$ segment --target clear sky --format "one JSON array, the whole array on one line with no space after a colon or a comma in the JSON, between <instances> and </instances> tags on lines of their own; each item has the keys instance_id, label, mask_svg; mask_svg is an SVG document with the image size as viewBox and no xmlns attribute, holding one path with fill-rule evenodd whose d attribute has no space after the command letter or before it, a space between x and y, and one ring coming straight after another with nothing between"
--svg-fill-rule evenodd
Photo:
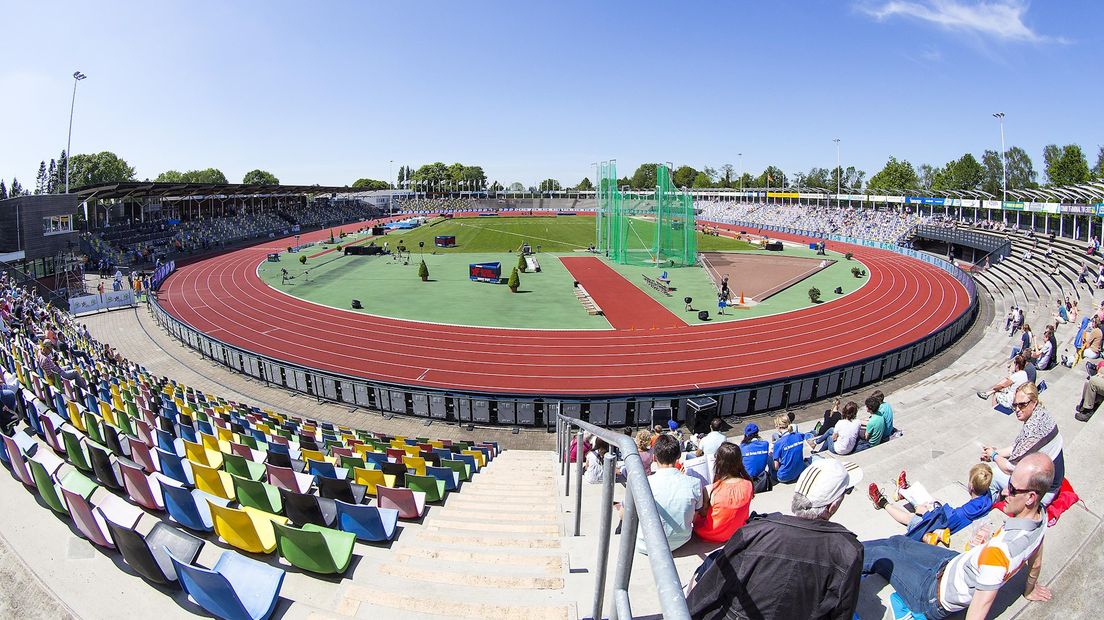
<instances>
[{"instance_id":1,"label":"clear sky","mask_svg":"<svg viewBox=\"0 0 1104 620\"><path fill-rule=\"evenodd\" d=\"M1092 165L1104 137L1104 3L1095 0L1043 1L893 0L805 2L410 1L397 2L6 2L0 49L0 177L32 186L38 163L64 149L74 69L89 75L77 88L72 152L114 151L135 167L140 180L170 169L220 168L232 183L253 167L271 171L285 183L345 185L360 177L388 178L389 161L416 166L437 160L483 166L490 180L531 185L549 176L571 186L590 173L590 162L616 158L623 176L645 161L718 167L727 162L756 174L772 163L788 173L835 165L835 136L841 139L842 162L874 174L890 156L939 165L968 152L1000 147L999 127L991 113L1004 111L1007 144L1025 147L1040 170L1044 144L1081 143Z\"/></svg>"}]
</instances>

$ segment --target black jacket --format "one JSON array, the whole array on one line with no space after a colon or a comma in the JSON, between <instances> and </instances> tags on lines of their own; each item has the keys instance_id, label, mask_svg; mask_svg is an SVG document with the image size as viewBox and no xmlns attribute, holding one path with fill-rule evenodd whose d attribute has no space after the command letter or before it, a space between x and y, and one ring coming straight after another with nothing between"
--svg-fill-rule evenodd
<instances>
[{"instance_id":1,"label":"black jacket","mask_svg":"<svg viewBox=\"0 0 1104 620\"><path fill-rule=\"evenodd\" d=\"M863 547L854 534L841 525L828 521L804 519L777 513L754 516L733 535L714 564L708 568L690 593L688 603L692 617L698 619L749 619L778 620L831 619L852 620L858 597L863 557Z\"/></svg>"}]
</instances>

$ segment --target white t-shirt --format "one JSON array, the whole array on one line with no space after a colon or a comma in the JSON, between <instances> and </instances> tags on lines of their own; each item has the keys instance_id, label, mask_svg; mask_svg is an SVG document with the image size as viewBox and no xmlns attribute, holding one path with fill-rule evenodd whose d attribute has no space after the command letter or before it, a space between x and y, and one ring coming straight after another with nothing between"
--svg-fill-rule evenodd
<instances>
[{"instance_id":1,"label":"white t-shirt","mask_svg":"<svg viewBox=\"0 0 1104 620\"><path fill-rule=\"evenodd\" d=\"M1028 375L1025 369L1012 373L1010 376L1011 385L1008 393L1015 394L1020 385L1028 382Z\"/></svg>"},{"instance_id":2,"label":"white t-shirt","mask_svg":"<svg viewBox=\"0 0 1104 620\"><path fill-rule=\"evenodd\" d=\"M592 450L587 453L585 462L586 466L584 474L585 481L590 484L598 484L602 482L603 476L602 459L598 455L596 451Z\"/></svg>"},{"instance_id":3,"label":"white t-shirt","mask_svg":"<svg viewBox=\"0 0 1104 620\"><path fill-rule=\"evenodd\" d=\"M700 440L699 447L706 456L713 456L721 445L725 442L726 438L723 433L716 431L712 431Z\"/></svg>"},{"instance_id":4,"label":"white t-shirt","mask_svg":"<svg viewBox=\"0 0 1104 620\"><path fill-rule=\"evenodd\" d=\"M851 420L841 419L834 427L834 432L838 435L839 439L833 442L834 449L837 454L848 454L853 451L857 442L860 428L860 424L857 420Z\"/></svg>"}]
</instances>

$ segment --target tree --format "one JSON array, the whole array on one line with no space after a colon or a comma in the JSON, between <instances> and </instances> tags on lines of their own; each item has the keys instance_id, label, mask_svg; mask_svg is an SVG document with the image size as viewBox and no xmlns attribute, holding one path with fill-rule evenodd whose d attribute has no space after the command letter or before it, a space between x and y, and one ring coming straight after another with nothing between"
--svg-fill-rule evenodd
<instances>
[{"instance_id":1,"label":"tree","mask_svg":"<svg viewBox=\"0 0 1104 620\"><path fill-rule=\"evenodd\" d=\"M735 173L735 169L733 165L727 163L721 166L721 171L720 186L728 188L733 187L732 185Z\"/></svg>"},{"instance_id":2,"label":"tree","mask_svg":"<svg viewBox=\"0 0 1104 620\"><path fill-rule=\"evenodd\" d=\"M7 188L4 181L0 178L0 201L8 198Z\"/></svg>"},{"instance_id":3,"label":"tree","mask_svg":"<svg viewBox=\"0 0 1104 620\"><path fill-rule=\"evenodd\" d=\"M1019 146L1009 148L1006 152L1006 162L1008 186L1011 189L1034 189L1038 187L1037 174L1033 167L1032 160L1026 151Z\"/></svg>"},{"instance_id":4,"label":"tree","mask_svg":"<svg viewBox=\"0 0 1104 620\"><path fill-rule=\"evenodd\" d=\"M461 180L464 184L465 189L470 190L480 190L486 186L486 176L481 166L464 166L461 173Z\"/></svg>"},{"instance_id":5,"label":"tree","mask_svg":"<svg viewBox=\"0 0 1104 620\"><path fill-rule=\"evenodd\" d=\"M390 189L388 183L384 181L365 178L360 178L353 182L352 187L358 189L362 189L368 191L377 191L386 189Z\"/></svg>"},{"instance_id":6,"label":"tree","mask_svg":"<svg viewBox=\"0 0 1104 620\"><path fill-rule=\"evenodd\" d=\"M621 177L617 182L619 187L624 187L631 186L631 179L628 177Z\"/></svg>"},{"instance_id":7,"label":"tree","mask_svg":"<svg viewBox=\"0 0 1104 620\"><path fill-rule=\"evenodd\" d=\"M639 166L631 178L629 185L635 189L655 189L657 181L657 164L651 163L646 163Z\"/></svg>"},{"instance_id":8,"label":"tree","mask_svg":"<svg viewBox=\"0 0 1104 620\"><path fill-rule=\"evenodd\" d=\"M780 168L770 165L754 180L754 184L759 187L768 187L779 188L784 186L786 175Z\"/></svg>"},{"instance_id":9,"label":"tree","mask_svg":"<svg viewBox=\"0 0 1104 620\"><path fill-rule=\"evenodd\" d=\"M51 159L49 163L48 172L48 182L47 193L52 194L59 193L59 189L61 185L59 177L59 172L55 160Z\"/></svg>"},{"instance_id":10,"label":"tree","mask_svg":"<svg viewBox=\"0 0 1104 620\"><path fill-rule=\"evenodd\" d=\"M279 185L280 180L271 173L260 169L254 169L245 174L242 181L243 184L270 185Z\"/></svg>"},{"instance_id":11,"label":"tree","mask_svg":"<svg viewBox=\"0 0 1104 620\"><path fill-rule=\"evenodd\" d=\"M750 173L746 172L740 176L739 180L735 186L737 188L741 187L746 188L754 186L755 182L755 179Z\"/></svg>"},{"instance_id":12,"label":"tree","mask_svg":"<svg viewBox=\"0 0 1104 620\"><path fill-rule=\"evenodd\" d=\"M917 189L919 185L919 179L911 163L906 160L899 161L891 156L881 171L877 173L872 177L867 185L867 189L874 190L898 190Z\"/></svg>"},{"instance_id":13,"label":"tree","mask_svg":"<svg viewBox=\"0 0 1104 620\"><path fill-rule=\"evenodd\" d=\"M672 181L675 185L677 187L683 188L692 186L699 172L691 166L683 165L674 170L672 177Z\"/></svg>"},{"instance_id":14,"label":"tree","mask_svg":"<svg viewBox=\"0 0 1104 620\"><path fill-rule=\"evenodd\" d=\"M713 186L716 182L718 178L718 173L716 169L709 166L704 166L702 172L706 175L710 182L710 186Z\"/></svg>"},{"instance_id":15,"label":"tree","mask_svg":"<svg viewBox=\"0 0 1104 620\"><path fill-rule=\"evenodd\" d=\"M834 193L836 186L834 180L830 180L832 172L827 169L818 167L814 167L803 177L803 185L810 188L831 189Z\"/></svg>"},{"instance_id":16,"label":"tree","mask_svg":"<svg viewBox=\"0 0 1104 620\"><path fill-rule=\"evenodd\" d=\"M542 181L539 186L539 190L543 192L546 191L558 191L562 189L560 182L551 178L549 178Z\"/></svg>"},{"instance_id":17,"label":"tree","mask_svg":"<svg viewBox=\"0 0 1104 620\"><path fill-rule=\"evenodd\" d=\"M525 273L527 270L527 264L525 255L519 252L519 256L516 268L522 273Z\"/></svg>"},{"instance_id":18,"label":"tree","mask_svg":"<svg viewBox=\"0 0 1104 620\"><path fill-rule=\"evenodd\" d=\"M183 174L176 170L169 170L161 173L155 178L154 182L165 183L178 183L183 182Z\"/></svg>"},{"instance_id":19,"label":"tree","mask_svg":"<svg viewBox=\"0 0 1104 620\"><path fill-rule=\"evenodd\" d=\"M218 184L228 184L227 178L221 171L215 168L209 168L201 170L191 170L182 174L182 182L189 183Z\"/></svg>"},{"instance_id":20,"label":"tree","mask_svg":"<svg viewBox=\"0 0 1104 620\"><path fill-rule=\"evenodd\" d=\"M420 167L413 173L412 179L426 188L442 188L449 179L449 174L448 169L443 162L436 162L431 164L427 164Z\"/></svg>"},{"instance_id":21,"label":"tree","mask_svg":"<svg viewBox=\"0 0 1104 620\"><path fill-rule=\"evenodd\" d=\"M9 194L9 196L13 198L21 196L25 194L23 189L17 178L13 178Z\"/></svg>"},{"instance_id":22,"label":"tree","mask_svg":"<svg viewBox=\"0 0 1104 620\"><path fill-rule=\"evenodd\" d=\"M1088 182L1090 178L1090 172L1086 158L1080 146L1075 144L1069 144L1059 148L1055 145L1048 145L1044 150L1044 158L1046 166L1046 171L1049 183L1053 185L1068 185Z\"/></svg>"},{"instance_id":23,"label":"tree","mask_svg":"<svg viewBox=\"0 0 1104 620\"><path fill-rule=\"evenodd\" d=\"M78 154L69 159L70 175L69 184L71 188L76 188L104 183L135 181L135 170L124 160L108 150L94 154Z\"/></svg>"},{"instance_id":24,"label":"tree","mask_svg":"<svg viewBox=\"0 0 1104 620\"><path fill-rule=\"evenodd\" d=\"M66 182L67 166L69 166L68 157L66 150L62 150L58 159L58 181L59 194L66 186Z\"/></svg>"},{"instance_id":25,"label":"tree","mask_svg":"<svg viewBox=\"0 0 1104 620\"><path fill-rule=\"evenodd\" d=\"M838 187L842 190L848 188L854 188L861 189L866 175L865 171L858 170L852 165L842 169L832 168L828 189L835 193L837 185L837 176L841 176Z\"/></svg>"},{"instance_id":26,"label":"tree","mask_svg":"<svg viewBox=\"0 0 1104 620\"><path fill-rule=\"evenodd\" d=\"M585 177L576 185L575 189L581 191L594 191L594 186L589 177Z\"/></svg>"},{"instance_id":27,"label":"tree","mask_svg":"<svg viewBox=\"0 0 1104 620\"><path fill-rule=\"evenodd\" d=\"M930 190L934 179L935 171L934 167L930 164L925 163L920 165L917 169L918 189L925 190Z\"/></svg>"},{"instance_id":28,"label":"tree","mask_svg":"<svg viewBox=\"0 0 1104 620\"><path fill-rule=\"evenodd\" d=\"M1100 146L1099 149L1096 163L1093 169L1093 174L1097 179L1104 178L1104 146Z\"/></svg>"},{"instance_id":29,"label":"tree","mask_svg":"<svg viewBox=\"0 0 1104 620\"><path fill-rule=\"evenodd\" d=\"M429 271L427 265L423 259L420 263L418 270L418 275L423 282L428 280L429 275Z\"/></svg>"},{"instance_id":30,"label":"tree","mask_svg":"<svg viewBox=\"0 0 1104 620\"><path fill-rule=\"evenodd\" d=\"M981 164L983 168L984 172L983 180L981 184L981 190L996 196L1002 196L1004 177L1003 163L999 154L992 149L984 151Z\"/></svg>"},{"instance_id":31,"label":"tree","mask_svg":"<svg viewBox=\"0 0 1104 620\"><path fill-rule=\"evenodd\" d=\"M35 195L43 194L47 192L48 180L46 162L41 160L39 169L36 178L36 184L34 192Z\"/></svg>"},{"instance_id":32,"label":"tree","mask_svg":"<svg viewBox=\"0 0 1104 620\"><path fill-rule=\"evenodd\" d=\"M509 277L507 284L508 287L511 291L516 293L520 285L520 279L518 269L515 267Z\"/></svg>"},{"instance_id":33,"label":"tree","mask_svg":"<svg viewBox=\"0 0 1104 620\"><path fill-rule=\"evenodd\" d=\"M504 186L500 182L496 181L489 187L489 191L496 192L500 192L504 190Z\"/></svg>"},{"instance_id":34,"label":"tree","mask_svg":"<svg viewBox=\"0 0 1104 620\"><path fill-rule=\"evenodd\" d=\"M976 190L982 183L985 176L985 171L972 154L966 153L960 159L949 162L945 167L936 171L932 186L932 191L943 192L950 190Z\"/></svg>"},{"instance_id":35,"label":"tree","mask_svg":"<svg viewBox=\"0 0 1104 620\"><path fill-rule=\"evenodd\" d=\"M704 172L698 172L693 181L692 186L694 189L708 188L712 186L712 181L708 175Z\"/></svg>"},{"instance_id":36,"label":"tree","mask_svg":"<svg viewBox=\"0 0 1104 620\"><path fill-rule=\"evenodd\" d=\"M515 181L509 185L509 191L514 192L522 192L526 190L523 184Z\"/></svg>"}]
</instances>

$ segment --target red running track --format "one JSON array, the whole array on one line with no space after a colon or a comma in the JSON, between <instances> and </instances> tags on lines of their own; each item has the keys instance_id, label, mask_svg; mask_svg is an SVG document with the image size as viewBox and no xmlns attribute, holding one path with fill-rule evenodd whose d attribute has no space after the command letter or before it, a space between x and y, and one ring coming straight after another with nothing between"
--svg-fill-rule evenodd
<instances>
[{"instance_id":1,"label":"red running track","mask_svg":"<svg viewBox=\"0 0 1104 620\"><path fill-rule=\"evenodd\" d=\"M158 299L171 315L219 340L265 356L317 369L416 388L547 395L600 395L694 391L757 383L835 367L911 343L952 322L969 307L968 295L962 284L937 267L884 250L830 243L830 249L853 252L871 274L867 285L851 294L817 306L779 315L731 322L651 330L546 331L438 325L373 316L314 304L281 293L263 283L255 271L268 252L286 248L286 241L277 240L183 266L164 283ZM304 242L328 238L328 229L301 236Z\"/></svg>"},{"instance_id":2,"label":"red running track","mask_svg":"<svg viewBox=\"0 0 1104 620\"><path fill-rule=\"evenodd\" d=\"M592 256L561 257L561 261L571 274L595 301L609 323L616 329L628 329L639 326L671 328L686 325L666 308L599 259Z\"/></svg>"}]
</instances>

